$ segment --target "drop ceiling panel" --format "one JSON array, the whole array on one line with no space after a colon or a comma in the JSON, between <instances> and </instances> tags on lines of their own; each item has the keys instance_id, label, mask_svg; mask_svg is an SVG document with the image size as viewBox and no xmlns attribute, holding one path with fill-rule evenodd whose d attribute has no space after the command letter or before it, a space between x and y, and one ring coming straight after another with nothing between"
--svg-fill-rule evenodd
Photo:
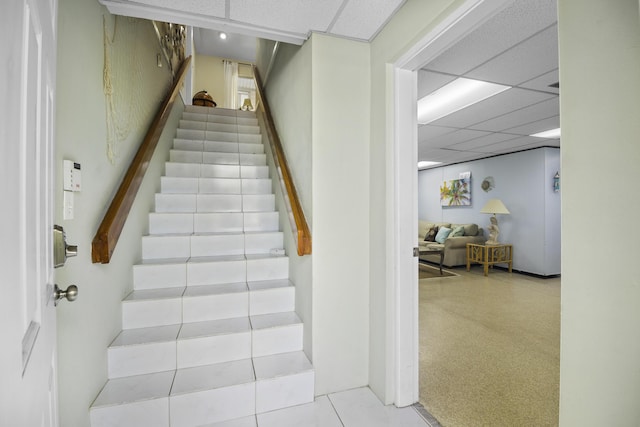
<instances>
[{"instance_id":1,"label":"drop ceiling panel","mask_svg":"<svg viewBox=\"0 0 640 427\"><path fill-rule=\"evenodd\" d=\"M418 141L426 141L430 139L436 138L449 133L456 131L455 128L444 127L429 125L420 125L418 128Z\"/></svg>"},{"instance_id":2,"label":"drop ceiling panel","mask_svg":"<svg viewBox=\"0 0 640 427\"><path fill-rule=\"evenodd\" d=\"M342 4L344 0L325 0L321 2L313 0L233 0L230 4L230 19L233 20L283 31L306 34L310 31L326 31Z\"/></svg>"},{"instance_id":3,"label":"drop ceiling panel","mask_svg":"<svg viewBox=\"0 0 640 427\"><path fill-rule=\"evenodd\" d=\"M488 135L478 138L473 139L450 146L450 148L458 150L464 150L479 151L480 148L515 138L513 134L493 133Z\"/></svg>"},{"instance_id":4,"label":"drop ceiling panel","mask_svg":"<svg viewBox=\"0 0 640 427\"><path fill-rule=\"evenodd\" d=\"M538 142L530 144L521 145L515 150L509 147L500 150L496 150L493 154L507 154L515 151L519 151L532 149L544 147L559 147L559 140L548 140L545 142Z\"/></svg>"},{"instance_id":5,"label":"drop ceiling panel","mask_svg":"<svg viewBox=\"0 0 640 427\"><path fill-rule=\"evenodd\" d=\"M449 163L460 162L468 160L475 159L479 157L486 157L486 154L482 153L476 153L455 151L451 150L437 149L429 149L431 150L419 151L419 161L436 161L444 163Z\"/></svg>"},{"instance_id":6,"label":"drop ceiling panel","mask_svg":"<svg viewBox=\"0 0 640 427\"><path fill-rule=\"evenodd\" d=\"M535 138L526 136L508 140L480 148L476 150L481 152L488 153L493 153L495 154L504 152L517 151L523 149L527 146L536 143Z\"/></svg>"},{"instance_id":7,"label":"drop ceiling panel","mask_svg":"<svg viewBox=\"0 0 640 427\"><path fill-rule=\"evenodd\" d=\"M458 77L424 70L418 70L418 100L456 79Z\"/></svg>"},{"instance_id":8,"label":"drop ceiling panel","mask_svg":"<svg viewBox=\"0 0 640 427\"><path fill-rule=\"evenodd\" d=\"M555 84L559 82L559 76L558 69L555 69L538 77L526 82L519 85L520 87L549 92L559 94L559 88L549 86L552 84Z\"/></svg>"},{"instance_id":9,"label":"drop ceiling panel","mask_svg":"<svg viewBox=\"0 0 640 427\"><path fill-rule=\"evenodd\" d=\"M559 90L548 86L558 81L557 46L557 0L515 0L511 5L466 36L424 68L419 74L418 93L423 97L457 77L462 76L497 83L509 84L516 87L419 128L419 159L439 161L448 164L478 159L530 148L560 144L560 140L541 139L528 136L533 133L559 127ZM483 130L484 134L473 133L472 130Z\"/></svg>"},{"instance_id":10,"label":"drop ceiling panel","mask_svg":"<svg viewBox=\"0 0 640 427\"><path fill-rule=\"evenodd\" d=\"M511 111L531 105L552 97L554 95L544 93L516 88L512 88L459 111L432 122L434 125L454 127L467 127L477 123L486 121L495 117L509 113Z\"/></svg>"},{"instance_id":11,"label":"drop ceiling panel","mask_svg":"<svg viewBox=\"0 0 640 427\"><path fill-rule=\"evenodd\" d=\"M553 25L540 33L518 45L470 72L466 74L467 77L512 85L517 85L547 73L557 68L558 45L557 40L557 25Z\"/></svg>"},{"instance_id":12,"label":"drop ceiling panel","mask_svg":"<svg viewBox=\"0 0 640 427\"><path fill-rule=\"evenodd\" d=\"M554 116L549 118L537 121L520 126L508 129L505 130L505 133L512 133L522 135L529 135L540 132L553 129L560 127L559 116Z\"/></svg>"},{"instance_id":13,"label":"drop ceiling panel","mask_svg":"<svg viewBox=\"0 0 640 427\"><path fill-rule=\"evenodd\" d=\"M200 14L218 18L225 18L225 0L181 0L178 2L175 0L135 0L126 2L133 4L138 3L173 10L185 11L196 14Z\"/></svg>"},{"instance_id":14,"label":"drop ceiling panel","mask_svg":"<svg viewBox=\"0 0 640 427\"><path fill-rule=\"evenodd\" d=\"M447 147L472 139L488 135L488 132L479 131L473 130L463 129L443 135L440 137L428 140L423 143L429 147L436 148L440 148Z\"/></svg>"},{"instance_id":15,"label":"drop ceiling panel","mask_svg":"<svg viewBox=\"0 0 640 427\"><path fill-rule=\"evenodd\" d=\"M377 32L404 2L406 0L349 0L342 11L339 14L333 25L329 30L333 34L346 37L368 40Z\"/></svg>"},{"instance_id":16,"label":"drop ceiling panel","mask_svg":"<svg viewBox=\"0 0 640 427\"><path fill-rule=\"evenodd\" d=\"M485 62L533 35L541 29L553 24L557 19L556 0L518 0L467 36L449 50L441 55L424 68L461 75L479 66Z\"/></svg>"},{"instance_id":17,"label":"drop ceiling panel","mask_svg":"<svg viewBox=\"0 0 640 427\"><path fill-rule=\"evenodd\" d=\"M487 121L472 125L473 129L498 132L508 129L512 129L533 122L545 119L550 117L559 115L559 104L557 95L551 98L536 104L517 110L511 112Z\"/></svg>"}]
</instances>

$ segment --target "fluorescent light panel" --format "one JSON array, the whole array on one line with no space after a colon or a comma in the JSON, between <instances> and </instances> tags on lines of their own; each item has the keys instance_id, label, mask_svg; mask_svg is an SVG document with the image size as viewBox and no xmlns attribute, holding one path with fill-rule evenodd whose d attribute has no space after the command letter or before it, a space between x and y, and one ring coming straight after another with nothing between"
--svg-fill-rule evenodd
<instances>
[{"instance_id":1,"label":"fluorescent light panel","mask_svg":"<svg viewBox=\"0 0 640 427\"><path fill-rule=\"evenodd\" d=\"M418 168L425 168L431 166L437 165L442 163L443 162L431 161L421 161L419 162L418 163Z\"/></svg>"},{"instance_id":2,"label":"fluorescent light panel","mask_svg":"<svg viewBox=\"0 0 640 427\"><path fill-rule=\"evenodd\" d=\"M459 78L417 101L418 103L418 122L421 124L426 124L465 108L511 88L512 87L508 86L476 80L465 78Z\"/></svg>"},{"instance_id":3,"label":"fluorescent light panel","mask_svg":"<svg viewBox=\"0 0 640 427\"><path fill-rule=\"evenodd\" d=\"M557 129L553 129L545 131L530 135L530 136L534 137L545 138L556 139L560 138L561 134L561 129L559 128L555 128Z\"/></svg>"}]
</instances>

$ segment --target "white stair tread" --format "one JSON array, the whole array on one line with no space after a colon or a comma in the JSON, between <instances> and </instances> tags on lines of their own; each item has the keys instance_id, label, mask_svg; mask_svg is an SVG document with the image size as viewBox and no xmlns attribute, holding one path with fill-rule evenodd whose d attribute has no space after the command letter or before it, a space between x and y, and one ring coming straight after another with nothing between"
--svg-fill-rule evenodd
<instances>
[{"instance_id":1,"label":"white stair tread","mask_svg":"<svg viewBox=\"0 0 640 427\"><path fill-rule=\"evenodd\" d=\"M295 352L285 353L253 358L253 363L255 371L256 380L262 380L297 374L302 372L313 371L313 367L306 356L303 351L297 351Z\"/></svg>"},{"instance_id":2,"label":"white stair tread","mask_svg":"<svg viewBox=\"0 0 640 427\"><path fill-rule=\"evenodd\" d=\"M178 339L186 339L219 335L238 333L249 332L251 329L249 318L245 317L239 317L241 318L236 318L189 323L185 323L183 324L179 334Z\"/></svg>"},{"instance_id":3,"label":"white stair tread","mask_svg":"<svg viewBox=\"0 0 640 427\"><path fill-rule=\"evenodd\" d=\"M180 257L178 258L171 258L149 259L143 259L137 264L133 266L137 266L166 265L175 265L184 264L190 259L187 257Z\"/></svg>"},{"instance_id":4,"label":"white stair tread","mask_svg":"<svg viewBox=\"0 0 640 427\"><path fill-rule=\"evenodd\" d=\"M256 417L252 415L253 416L244 417L226 421L211 424L207 424L199 427L257 427Z\"/></svg>"},{"instance_id":5,"label":"white stair tread","mask_svg":"<svg viewBox=\"0 0 640 427\"><path fill-rule=\"evenodd\" d=\"M154 343L159 342L172 341L176 340L181 329L181 325L177 324L171 325L130 329L126 329L121 331L111 344L110 347L115 347L136 345Z\"/></svg>"},{"instance_id":6,"label":"white stair tread","mask_svg":"<svg viewBox=\"0 0 640 427\"><path fill-rule=\"evenodd\" d=\"M278 313L255 315L250 317L252 328L253 330L265 329L298 324L301 324L302 322L295 312L284 312L282 313Z\"/></svg>"},{"instance_id":7,"label":"white stair tread","mask_svg":"<svg viewBox=\"0 0 640 427\"><path fill-rule=\"evenodd\" d=\"M279 280L275 280L255 281L247 283L250 291L257 291L268 290L277 288L294 287L293 283L287 279L281 279Z\"/></svg>"},{"instance_id":8,"label":"white stair tread","mask_svg":"<svg viewBox=\"0 0 640 427\"><path fill-rule=\"evenodd\" d=\"M248 292L248 289L246 283L229 283L231 284L208 285L204 285L190 286L185 289L184 297L192 297L227 294L231 293Z\"/></svg>"},{"instance_id":9,"label":"white stair tread","mask_svg":"<svg viewBox=\"0 0 640 427\"><path fill-rule=\"evenodd\" d=\"M286 253L285 255L260 254L247 254L243 256L245 256L247 260L258 260L274 258L285 258L287 257Z\"/></svg>"},{"instance_id":10,"label":"white stair tread","mask_svg":"<svg viewBox=\"0 0 640 427\"><path fill-rule=\"evenodd\" d=\"M241 255L223 255L215 256L193 257L189 258L188 263L204 263L217 262L238 261L242 261L246 260L245 255Z\"/></svg>"},{"instance_id":11,"label":"white stair tread","mask_svg":"<svg viewBox=\"0 0 640 427\"><path fill-rule=\"evenodd\" d=\"M244 359L242 360L227 362L211 365L180 369L176 372L175 379L170 394L171 396L206 390L210 390L230 386L249 383L255 381L253 366L251 359Z\"/></svg>"},{"instance_id":12,"label":"white stair tread","mask_svg":"<svg viewBox=\"0 0 640 427\"><path fill-rule=\"evenodd\" d=\"M112 379L108 381L94 402L92 407L109 406L116 405L157 398L168 397L174 380L175 371L165 371L162 372Z\"/></svg>"},{"instance_id":13,"label":"white stair tread","mask_svg":"<svg viewBox=\"0 0 640 427\"><path fill-rule=\"evenodd\" d=\"M185 287L169 287L167 288L148 289L138 290L134 290L123 300L126 301L151 300L159 299L176 298L181 297L185 292Z\"/></svg>"}]
</instances>

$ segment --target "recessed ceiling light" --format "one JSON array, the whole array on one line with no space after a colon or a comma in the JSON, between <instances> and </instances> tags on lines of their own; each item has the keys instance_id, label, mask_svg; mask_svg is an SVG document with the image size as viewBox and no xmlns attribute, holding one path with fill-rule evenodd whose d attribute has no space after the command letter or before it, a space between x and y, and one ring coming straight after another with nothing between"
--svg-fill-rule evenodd
<instances>
[{"instance_id":1,"label":"recessed ceiling light","mask_svg":"<svg viewBox=\"0 0 640 427\"><path fill-rule=\"evenodd\" d=\"M221 33L219 35L220 39L225 40L227 38L227 34L223 32L219 32Z\"/></svg>"},{"instance_id":2,"label":"recessed ceiling light","mask_svg":"<svg viewBox=\"0 0 640 427\"><path fill-rule=\"evenodd\" d=\"M443 162L431 161L421 161L419 162L418 163L418 169L425 168L431 166L437 165L442 163Z\"/></svg>"},{"instance_id":3,"label":"recessed ceiling light","mask_svg":"<svg viewBox=\"0 0 640 427\"><path fill-rule=\"evenodd\" d=\"M561 129L559 128L555 128L557 129L553 129L545 131L530 135L530 136L535 137L543 138L556 139L560 138L561 134Z\"/></svg>"},{"instance_id":4,"label":"recessed ceiling light","mask_svg":"<svg viewBox=\"0 0 640 427\"><path fill-rule=\"evenodd\" d=\"M459 78L417 101L418 103L418 122L421 124L426 124L453 113L511 88L512 87L508 86L476 80L465 78Z\"/></svg>"}]
</instances>

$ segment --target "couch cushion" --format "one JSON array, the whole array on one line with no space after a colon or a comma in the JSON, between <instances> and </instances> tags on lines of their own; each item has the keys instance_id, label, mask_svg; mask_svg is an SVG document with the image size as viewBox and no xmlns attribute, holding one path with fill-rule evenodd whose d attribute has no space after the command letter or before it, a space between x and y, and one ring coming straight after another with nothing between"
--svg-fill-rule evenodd
<instances>
[{"instance_id":1,"label":"couch cushion","mask_svg":"<svg viewBox=\"0 0 640 427\"><path fill-rule=\"evenodd\" d=\"M429 229L425 236L425 238L424 240L428 242L435 242L436 236L439 230L439 227L435 226L433 226L433 227Z\"/></svg>"},{"instance_id":2,"label":"couch cushion","mask_svg":"<svg viewBox=\"0 0 640 427\"><path fill-rule=\"evenodd\" d=\"M435 238L435 241L442 244L446 239L448 237L452 230L451 228L445 227L444 226L439 228Z\"/></svg>"},{"instance_id":3,"label":"couch cushion","mask_svg":"<svg viewBox=\"0 0 640 427\"><path fill-rule=\"evenodd\" d=\"M458 237L463 236L465 235L465 231L463 226L457 226L453 228L452 231L449 235L449 237Z\"/></svg>"},{"instance_id":4,"label":"couch cushion","mask_svg":"<svg viewBox=\"0 0 640 427\"><path fill-rule=\"evenodd\" d=\"M431 222L420 220L419 219L418 230L418 235L419 239L424 239L424 238L429 230L434 227L435 224Z\"/></svg>"},{"instance_id":5,"label":"couch cushion","mask_svg":"<svg viewBox=\"0 0 640 427\"><path fill-rule=\"evenodd\" d=\"M467 236L476 236L478 233L478 229L479 231L478 225L474 223L469 223L471 224L454 224L453 223L452 228L454 228L458 226L462 226L464 229L464 235Z\"/></svg>"}]
</instances>

